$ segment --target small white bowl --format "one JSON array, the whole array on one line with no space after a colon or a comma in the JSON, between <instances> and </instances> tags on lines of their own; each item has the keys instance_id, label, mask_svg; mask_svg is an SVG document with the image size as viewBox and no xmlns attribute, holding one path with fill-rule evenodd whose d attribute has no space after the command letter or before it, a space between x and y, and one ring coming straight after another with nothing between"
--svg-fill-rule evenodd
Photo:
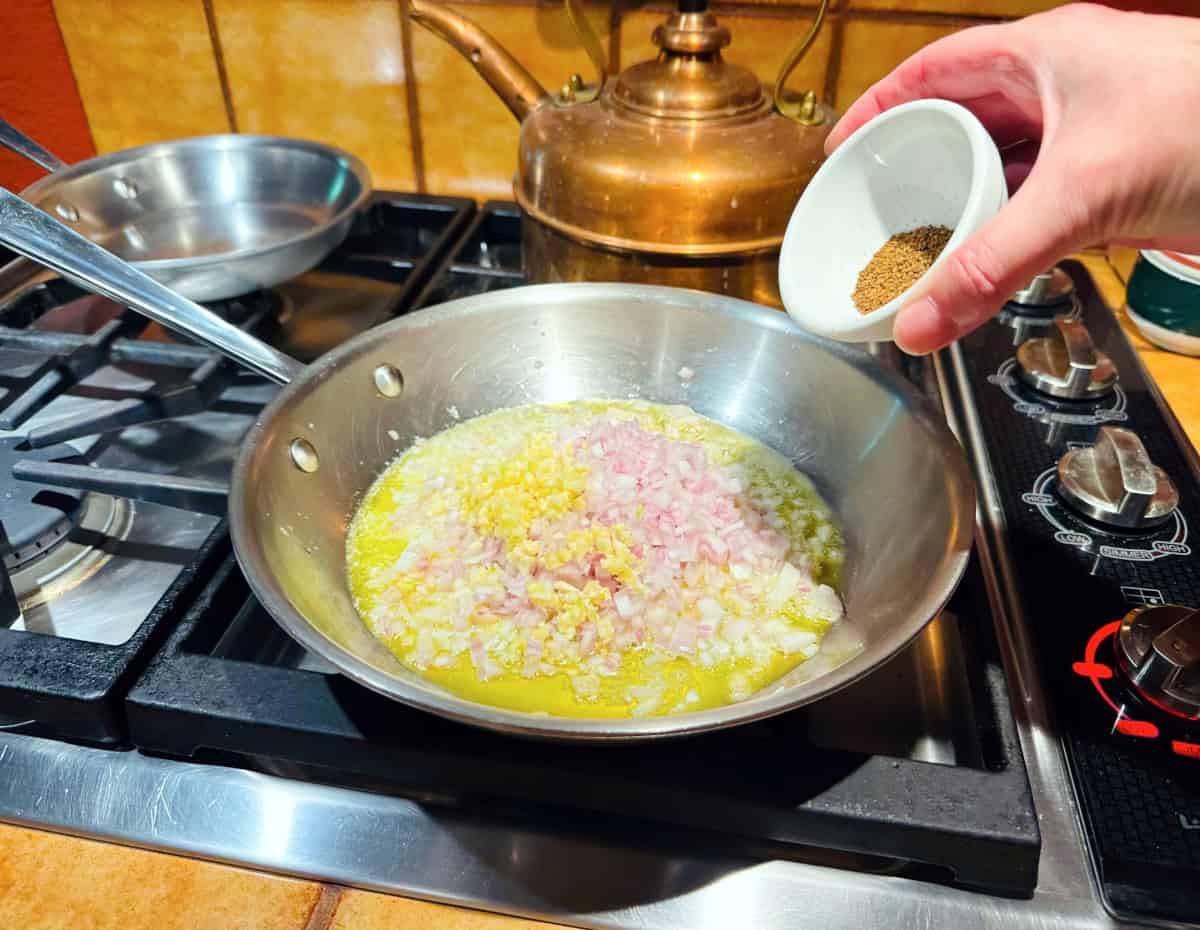
<instances>
[{"instance_id":1,"label":"small white bowl","mask_svg":"<svg viewBox=\"0 0 1200 930\"><path fill-rule=\"evenodd\" d=\"M890 341L895 314L919 288L922 280L881 308L866 314L860 313L851 299L861 269L892 235L925 225L942 225L955 230L935 267L1004 205L1008 196L999 152L985 128L966 108L946 100L920 100L896 107L872 119L848 138L818 170L794 209L782 245L779 270L780 291L786 311L804 330L847 342Z\"/></svg>"}]
</instances>

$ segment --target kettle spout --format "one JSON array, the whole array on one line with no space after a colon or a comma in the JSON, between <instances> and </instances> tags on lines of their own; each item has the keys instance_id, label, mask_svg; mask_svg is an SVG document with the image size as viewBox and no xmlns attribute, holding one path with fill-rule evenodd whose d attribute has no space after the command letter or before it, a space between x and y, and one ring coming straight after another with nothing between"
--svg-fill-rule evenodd
<instances>
[{"instance_id":1,"label":"kettle spout","mask_svg":"<svg viewBox=\"0 0 1200 930\"><path fill-rule=\"evenodd\" d=\"M439 3L428 0L409 0L409 10L414 20L445 40L467 58L517 118L521 120L550 97L528 71L486 32L473 22Z\"/></svg>"}]
</instances>

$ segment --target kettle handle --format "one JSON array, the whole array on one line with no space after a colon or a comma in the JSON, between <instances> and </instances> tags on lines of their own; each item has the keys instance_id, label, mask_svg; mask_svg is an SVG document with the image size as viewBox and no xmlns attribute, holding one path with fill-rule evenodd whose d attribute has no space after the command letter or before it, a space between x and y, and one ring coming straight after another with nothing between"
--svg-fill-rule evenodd
<instances>
[{"instance_id":1,"label":"kettle handle","mask_svg":"<svg viewBox=\"0 0 1200 930\"><path fill-rule=\"evenodd\" d=\"M598 87L602 87L607 77L607 64L602 45L587 19L580 4L580 0L564 0L565 8L572 25L584 49L598 73Z\"/></svg>"},{"instance_id":2,"label":"kettle handle","mask_svg":"<svg viewBox=\"0 0 1200 930\"><path fill-rule=\"evenodd\" d=\"M799 100L785 101L783 94L786 80L802 59L814 41L820 29L828 7L828 0L820 0L816 16L808 32L789 53L782 64L773 89L773 96L776 109L784 116L803 125L813 126L821 124L825 119L825 115L818 106L815 91L806 90Z\"/></svg>"}]
</instances>

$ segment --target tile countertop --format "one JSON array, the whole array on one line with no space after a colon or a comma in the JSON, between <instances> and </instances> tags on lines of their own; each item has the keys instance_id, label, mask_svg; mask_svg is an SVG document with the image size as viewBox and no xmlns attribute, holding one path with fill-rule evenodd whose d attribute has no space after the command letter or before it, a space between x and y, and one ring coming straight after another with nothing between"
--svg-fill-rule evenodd
<instances>
[{"instance_id":1,"label":"tile countertop","mask_svg":"<svg viewBox=\"0 0 1200 930\"><path fill-rule=\"evenodd\" d=\"M54 930L66 926L92 930L372 930L552 930L552 925L264 874L222 865L0 824L0 926L37 930ZM1200 379L1200 360L1156 350L1139 336L1122 312L1122 322L1194 445L1200 442L1200 392L1193 388ZM1117 308L1123 304L1124 285L1119 272L1102 253L1089 253L1079 257L1093 275L1105 300Z\"/></svg>"}]
</instances>

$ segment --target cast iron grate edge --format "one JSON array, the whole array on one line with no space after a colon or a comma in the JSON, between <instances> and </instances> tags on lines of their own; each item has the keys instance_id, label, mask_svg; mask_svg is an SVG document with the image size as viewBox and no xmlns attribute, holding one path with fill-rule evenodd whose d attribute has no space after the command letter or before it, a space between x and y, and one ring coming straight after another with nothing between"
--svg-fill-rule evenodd
<instances>
[{"instance_id":1,"label":"cast iron grate edge","mask_svg":"<svg viewBox=\"0 0 1200 930\"><path fill-rule=\"evenodd\" d=\"M188 565L183 568L159 601L125 642L115 645L66 639L35 632L5 629L0 632L0 667L5 671L0 686L0 713L13 721L4 727L16 732L102 745L121 745L128 737L124 709L124 694L148 658L163 641L168 630L210 576L228 536L222 523L216 527Z\"/></svg>"}]
</instances>

